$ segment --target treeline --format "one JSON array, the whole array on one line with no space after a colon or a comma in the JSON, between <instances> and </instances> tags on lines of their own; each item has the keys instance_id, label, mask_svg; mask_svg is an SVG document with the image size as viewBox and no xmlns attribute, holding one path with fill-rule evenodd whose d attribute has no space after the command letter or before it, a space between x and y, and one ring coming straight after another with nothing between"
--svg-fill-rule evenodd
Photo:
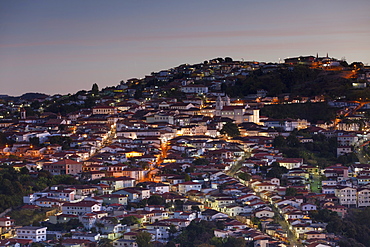
<instances>
[{"instance_id":1,"label":"treeline","mask_svg":"<svg viewBox=\"0 0 370 247\"><path fill-rule=\"evenodd\" d=\"M327 103L311 103L309 102L304 104L281 104L267 105L261 109L260 114L268 117L274 119L283 119L287 118L298 119L305 119L312 123L316 123L319 121L329 122L335 119L336 115L337 108L330 107Z\"/></svg>"},{"instance_id":2,"label":"treeline","mask_svg":"<svg viewBox=\"0 0 370 247\"><path fill-rule=\"evenodd\" d=\"M256 93L258 89L263 89L267 91L269 96L276 96L280 94L287 93L296 96L306 96L308 97L320 95L324 95L332 97L347 95L350 88L351 90L351 80L341 77L341 72L335 71L327 72L320 70L310 68L306 66L296 66L292 68L280 68L270 71L257 70L252 72L245 78L239 78L234 85L232 84L222 84L222 90L232 97L243 96Z\"/></svg>"},{"instance_id":3,"label":"treeline","mask_svg":"<svg viewBox=\"0 0 370 247\"><path fill-rule=\"evenodd\" d=\"M36 175L31 175L26 167L22 168L19 172L12 167L4 165L0 167L0 212L2 212L8 208L13 207L13 208L22 205L23 201L23 196L36 192L40 191L50 186L60 184L77 184L82 183L72 177L68 175L62 175L52 176L49 172L45 171L39 171Z\"/></svg>"}]
</instances>

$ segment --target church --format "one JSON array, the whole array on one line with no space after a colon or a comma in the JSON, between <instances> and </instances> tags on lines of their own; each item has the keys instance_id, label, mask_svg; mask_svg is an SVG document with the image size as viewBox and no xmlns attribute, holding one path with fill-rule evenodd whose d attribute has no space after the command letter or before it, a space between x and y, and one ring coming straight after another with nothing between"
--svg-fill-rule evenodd
<instances>
[{"instance_id":1,"label":"church","mask_svg":"<svg viewBox=\"0 0 370 247\"><path fill-rule=\"evenodd\" d=\"M227 117L234 120L237 124L245 122L252 122L258 124L259 124L259 109L252 109L247 105L231 105L230 100L230 99L227 95L224 97L217 96L215 111L214 115L216 116Z\"/></svg>"}]
</instances>

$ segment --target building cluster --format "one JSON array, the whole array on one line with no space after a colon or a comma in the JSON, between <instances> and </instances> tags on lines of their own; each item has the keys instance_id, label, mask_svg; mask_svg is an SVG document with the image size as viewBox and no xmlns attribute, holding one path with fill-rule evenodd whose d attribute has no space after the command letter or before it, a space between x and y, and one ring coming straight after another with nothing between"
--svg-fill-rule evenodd
<instances>
[{"instance_id":1,"label":"building cluster","mask_svg":"<svg viewBox=\"0 0 370 247\"><path fill-rule=\"evenodd\" d=\"M255 69L267 73L282 65L271 65L255 62L220 61L216 59L195 65L181 65L175 68L154 73L142 79L133 79L121 83L116 87L101 91L101 97L94 98L94 107L84 107L64 115L47 112L41 106L36 109L36 115L29 117L25 109L34 103L25 101L2 103L3 112L15 110L19 113L18 119L1 119L0 124L1 131L9 142L0 150L2 165L8 165L19 171L27 169L30 175L35 176L41 171L46 171L53 175L68 175L85 183L81 185L62 184L51 186L41 191L23 197L24 208L42 208L51 209L46 221L51 224L60 224L79 221L82 225L66 235L64 231L50 231L44 226L15 226L15 222L5 214L0 219L0 232L5 239L0 241L0 246L28 245L33 242L41 242L53 245L95 246L101 239L110 238L115 246L137 246L136 237L144 231L151 233L153 243L164 244L178 236L191 222L208 221L222 222L224 228L213 230L216 237L239 237L258 246L288 246L288 242L294 239L308 246L330 246L339 239L325 230L326 223L312 221L308 212L325 208L344 216L348 207L365 207L370 205L370 166L366 164L355 164L350 167L338 165L322 169L308 164L301 158L285 158L273 144L275 136L288 137L291 131L305 129L313 136L320 134L338 139L337 155L355 152L357 148L367 141L369 135L356 129L329 130L334 124L318 124L314 127L306 119L270 119L260 115L260 108L278 101L278 97L266 97L266 90L258 90L256 94L247 96L247 100L231 99L221 91L222 85L235 83L239 76L246 76ZM73 99L58 95L35 99L39 102L56 102L65 107L73 105L82 107L91 96L91 92L79 92ZM240 133L237 138L224 132L223 127L230 122L238 126ZM322 96L309 99L304 97L299 100L286 98L284 102L295 103L324 101ZM270 175L276 167L285 168L285 173ZM313 138L299 137L301 143L313 142ZM345 106L334 105L349 113ZM296 60L288 60L284 66L288 66ZM175 93L180 93L185 96L180 100ZM177 79L180 75L186 75L186 79ZM140 87L142 82L146 82L146 87Z\"/></svg>"}]
</instances>

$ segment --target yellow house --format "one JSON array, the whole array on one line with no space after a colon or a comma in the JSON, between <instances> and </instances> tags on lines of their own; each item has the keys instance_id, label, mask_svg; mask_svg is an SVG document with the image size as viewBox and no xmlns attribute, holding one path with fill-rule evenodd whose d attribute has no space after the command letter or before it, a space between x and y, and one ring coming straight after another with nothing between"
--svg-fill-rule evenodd
<instances>
[{"instance_id":1,"label":"yellow house","mask_svg":"<svg viewBox=\"0 0 370 247\"><path fill-rule=\"evenodd\" d=\"M132 151L128 152L125 153L126 158L139 157L144 155L144 152Z\"/></svg>"}]
</instances>

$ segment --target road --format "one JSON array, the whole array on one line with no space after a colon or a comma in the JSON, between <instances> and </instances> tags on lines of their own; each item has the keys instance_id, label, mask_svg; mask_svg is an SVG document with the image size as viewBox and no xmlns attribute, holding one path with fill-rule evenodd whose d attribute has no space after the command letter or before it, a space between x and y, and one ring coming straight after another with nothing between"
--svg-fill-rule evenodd
<instances>
[{"instance_id":1,"label":"road","mask_svg":"<svg viewBox=\"0 0 370 247\"><path fill-rule=\"evenodd\" d=\"M226 173L228 176L234 177L234 176L238 170L242 167L243 162L248 158L249 158L251 154L249 153L247 153L243 156L239 157L237 161Z\"/></svg>"},{"instance_id":2,"label":"road","mask_svg":"<svg viewBox=\"0 0 370 247\"><path fill-rule=\"evenodd\" d=\"M310 188L312 192L317 193L321 193L321 179L320 175L316 174L313 174L312 177L312 179L310 179Z\"/></svg>"},{"instance_id":3,"label":"road","mask_svg":"<svg viewBox=\"0 0 370 247\"><path fill-rule=\"evenodd\" d=\"M291 247L303 247L303 246L289 228L289 226L287 222L285 221L283 217L277 210L273 205L271 205L276 215L277 214L279 217L278 223L279 221L279 223L282 227L288 234L288 238ZM236 172L241 168L243 163L246 159L250 157L250 153L247 153L247 154L239 158L235 165L233 165L229 171L226 174L230 176L235 176ZM319 176L318 178L318 182L320 180Z\"/></svg>"}]
</instances>

